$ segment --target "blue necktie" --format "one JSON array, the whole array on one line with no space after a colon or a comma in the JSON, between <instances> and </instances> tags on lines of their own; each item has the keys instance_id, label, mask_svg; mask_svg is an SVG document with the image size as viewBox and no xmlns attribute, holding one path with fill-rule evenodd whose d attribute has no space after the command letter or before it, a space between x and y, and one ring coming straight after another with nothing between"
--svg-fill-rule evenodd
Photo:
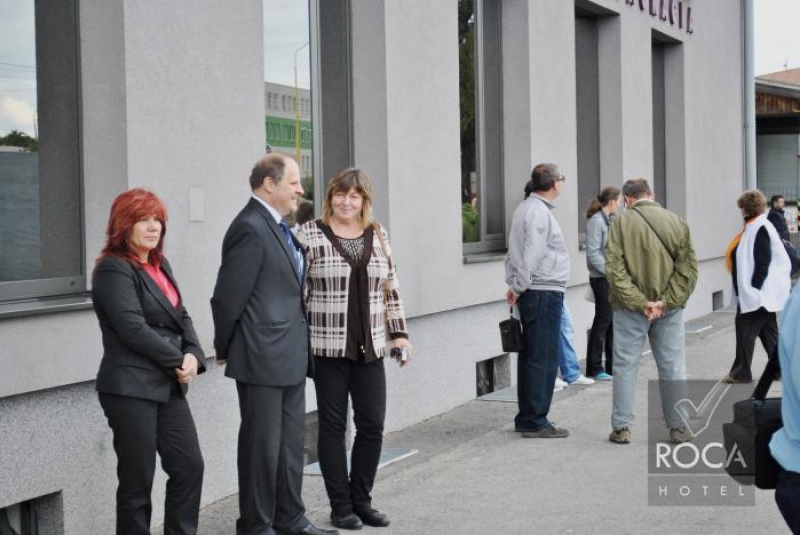
<instances>
[{"instance_id":1,"label":"blue necktie","mask_svg":"<svg viewBox=\"0 0 800 535\"><path fill-rule=\"evenodd\" d=\"M302 275L302 256L300 252L293 242L291 234L285 221L281 220L279 225L283 232L286 241L293 254L293 261L298 278L301 279Z\"/></svg>"}]
</instances>

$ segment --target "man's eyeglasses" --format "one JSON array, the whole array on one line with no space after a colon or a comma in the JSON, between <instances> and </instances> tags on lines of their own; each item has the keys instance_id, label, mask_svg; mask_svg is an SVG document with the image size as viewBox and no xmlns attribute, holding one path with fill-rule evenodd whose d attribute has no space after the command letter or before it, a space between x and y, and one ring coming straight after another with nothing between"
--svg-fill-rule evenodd
<instances>
[{"instance_id":1,"label":"man's eyeglasses","mask_svg":"<svg viewBox=\"0 0 800 535\"><path fill-rule=\"evenodd\" d=\"M559 175L559 176L556 180L556 181L561 182L565 182L567 178L565 175Z\"/></svg>"}]
</instances>

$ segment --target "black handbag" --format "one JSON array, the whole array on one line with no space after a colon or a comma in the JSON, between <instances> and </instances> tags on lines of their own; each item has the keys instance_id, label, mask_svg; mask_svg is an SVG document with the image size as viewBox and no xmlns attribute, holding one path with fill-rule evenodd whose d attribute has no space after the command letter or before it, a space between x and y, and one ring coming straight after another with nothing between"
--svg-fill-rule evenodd
<instances>
[{"instance_id":1,"label":"black handbag","mask_svg":"<svg viewBox=\"0 0 800 535\"><path fill-rule=\"evenodd\" d=\"M774 432L782 427L781 398L765 398L774 379L781 370L776 349L770 359L751 397L733 404L733 422L723 424L723 440L727 461L724 469L734 480L744 485L754 485L761 489L776 489L778 476L782 469L772 456L769 447L769 443Z\"/></svg>"},{"instance_id":2,"label":"black handbag","mask_svg":"<svg viewBox=\"0 0 800 535\"><path fill-rule=\"evenodd\" d=\"M521 352L524 348L521 324L519 320L513 317L513 308L509 307L511 317L499 323L502 347L503 352Z\"/></svg>"}]
</instances>

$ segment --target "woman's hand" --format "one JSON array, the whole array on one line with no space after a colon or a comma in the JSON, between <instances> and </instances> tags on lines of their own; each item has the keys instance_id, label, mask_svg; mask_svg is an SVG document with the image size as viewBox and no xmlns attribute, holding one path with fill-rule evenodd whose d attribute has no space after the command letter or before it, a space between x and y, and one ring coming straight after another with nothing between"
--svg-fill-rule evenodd
<instances>
[{"instance_id":1,"label":"woman's hand","mask_svg":"<svg viewBox=\"0 0 800 535\"><path fill-rule=\"evenodd\" d=\"M397 338L392 341L392 348L405 349L405 360L398 360L401 367L405 366L410 362L413 351L413 347L407 339L403 338Z\"/></svg>"},{"instance_id":2,"label":"woman's hand","mask_svg":"<svg viewBox=\"0 0 800 535\"><path fill-rule=\"evenodd\" d=\"M183 362L181 367L176 369L176 378L179 383L186 384L190 383L197 375L198 371L198 361L196 356L190 353L186 353L183 357Z\"/></svg>"}]
</instances>

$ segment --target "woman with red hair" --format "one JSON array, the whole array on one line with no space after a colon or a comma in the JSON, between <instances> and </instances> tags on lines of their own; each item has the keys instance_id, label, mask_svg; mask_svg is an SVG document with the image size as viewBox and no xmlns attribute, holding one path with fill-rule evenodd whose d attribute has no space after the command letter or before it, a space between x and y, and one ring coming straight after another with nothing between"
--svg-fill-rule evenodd
<instances>
[{"instance_id":1,"label":"woman with red hair","mask_svg":"<svg viewBox=\"0 0 800 535\"><path fill-rule=\"evenodd\" d=\"M150 534L151 496L157 451L169 478L166 486L164 535L196 534L197 528L204 464L194 423L186 397L188 383L205 370L204 355L169 265L162 252L167 218L166 207L156 195L144 189L132 189L121 194L114 200L106 232L107 241L96 263L92 279L92 299L101 330L104 352L96 382L99 400L113 433L113 444L118 459L117 534Z\"/></svg>"}]
</instances>

